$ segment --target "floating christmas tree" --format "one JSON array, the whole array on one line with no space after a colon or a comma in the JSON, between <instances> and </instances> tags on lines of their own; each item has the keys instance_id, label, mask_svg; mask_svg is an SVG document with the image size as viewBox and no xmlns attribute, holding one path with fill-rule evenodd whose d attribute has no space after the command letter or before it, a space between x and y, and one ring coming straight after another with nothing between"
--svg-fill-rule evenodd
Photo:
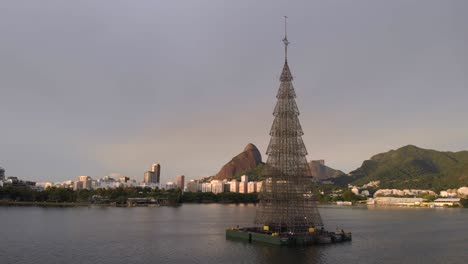
<instances>
[{"instance_id":1,"label":"floating christmas tree","mask_svg":"<svg viewBox=\"0 0 468 264\"><path fill-rule=\"evenodd\" d=\"M280 234L305 234L318 227L323 227L321 218L315 203L312 199L310 189L312 178L306 157L307 151L302 139L303 133L298 117L299 111L295 100L296 94L292 82L293 78L290 71L287 59L288 43L285 20L285 36L283 40L285 49L285 60L280 79L280 86L276 97L277 101L273 114L274 120L270 132L271 139L266 153L268 156L263 175L265 179L259 198L260 200L256 215L255 224L259 225L266 231L271 231Z\"/></svg>"}]
</instances>

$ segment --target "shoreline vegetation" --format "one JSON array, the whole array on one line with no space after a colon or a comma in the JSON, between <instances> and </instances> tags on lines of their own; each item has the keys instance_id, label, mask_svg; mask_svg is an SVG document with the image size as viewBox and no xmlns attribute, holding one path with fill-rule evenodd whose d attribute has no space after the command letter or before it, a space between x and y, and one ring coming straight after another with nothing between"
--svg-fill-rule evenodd
<instances>
[{"instance_id":1,"label":"shoreline vegetation","mask_svg":"<svg viewBox=\"0 0 468 264\"><path fill-rule=\"evenodd\" d=\"M93 205L102 206L130 207L135 206L176 206L185 203L254 203L258 202L258 193L231 193L227 192L218 194L197 192L198 193L183 192L179 189L156 189L135 187L108 189L84 190L79 190L75 191L70 189L52 187L41 191L32 189L26 186L5 186L0 188L0 206L57 206L61 207L74 206L89 206Z\"/></svg>"},{"instance_id":2,"label":"shoreline vegetation","mask_svg":"<svg viewBox=\"0 0 468 264\"><path fill-rule=\"evenodd\" d=\"M94 206L128 207L141 206L177 206L185 203L188 204L198 203L207 204L211 203L230 204L256 204L258 201L258 193L234 193L228 192L215 194L207 192L183 192L179 189L170 189L170 190L135 187L131 188L99 189L93 190L82 190L74 191L70 189L60 188L48 188L42 191L34 190L28 187L22 186L5 186L0 188L0 206L26 206L59 207ZM348 201L352 201L354 205L365 205L365 200L358 199L346 191L339 200ZM320 205L327 205L336 204L334 200L325 199L319 195L316 199ZM461 203L461 207L468 207L468 199L462 199Z\"/></svg>"}]
</instances>

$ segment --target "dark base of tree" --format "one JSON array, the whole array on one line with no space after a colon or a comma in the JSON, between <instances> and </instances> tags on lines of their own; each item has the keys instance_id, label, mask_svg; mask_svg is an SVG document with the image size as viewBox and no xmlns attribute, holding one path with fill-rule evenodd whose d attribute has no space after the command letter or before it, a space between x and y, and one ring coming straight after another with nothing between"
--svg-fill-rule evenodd
<instances>
[{"instance_id":1,"label":"dark base of tree","mask_svg":"<svg viewBox=\"0 0 468 264\"><path fill-rule=\"evenodd\" d=\"M226 239L235 240L242 240L251 243L264 243L282 246L305 246L321 244L327 244L344 242L352 240L352 233L340 231L335 232L323 231L318 231L314 233L302 234L296 234L282 233L280 234L272 232L264 231L257 227L249 227L247 228L230 228L226 229Z\"/></svg>"}]
</instances>

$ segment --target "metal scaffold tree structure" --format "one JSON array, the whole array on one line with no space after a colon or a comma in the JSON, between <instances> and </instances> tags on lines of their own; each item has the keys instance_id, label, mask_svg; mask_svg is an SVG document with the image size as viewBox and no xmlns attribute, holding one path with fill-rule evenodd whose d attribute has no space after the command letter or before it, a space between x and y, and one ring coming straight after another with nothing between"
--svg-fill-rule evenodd
<instances>
[{"instance_id":1,"label":"metal scaffold tree structure","mask_svg":"<svg viewBox=\"0 0 468 264\"><path fill-rule=\"evenodd\" d=\"M323 226L322 220L317 208L311 197L310 188L312 177L306 158L307 152L302 138L303 132L298 118L299 112L295 99L296 95L292 82L293 78L288 65L287 56L288 41L287 36L285 19L285 36L283 40L285 48L285 62L280 78L280 86L276 97L277 101L273 114L274 118L270 133L271 139L266 153L268 157L263 173L265 180L259 198L260 200L256 215L255 223L265 230L282 234L290 234L299 235L308 233L311 228L319 228Z\"/></svg>"}]
</instances>

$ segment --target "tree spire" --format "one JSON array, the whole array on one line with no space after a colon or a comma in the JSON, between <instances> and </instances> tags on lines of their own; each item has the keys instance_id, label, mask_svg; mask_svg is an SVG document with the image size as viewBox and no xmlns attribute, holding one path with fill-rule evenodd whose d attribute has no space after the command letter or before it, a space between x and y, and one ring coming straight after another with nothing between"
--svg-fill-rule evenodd
<instances>
[{"instance_id":1,"label":"tree spire","mask_svg":"<svg viewBox=\"0 0 468 264\"><path fill-rule=\"evenodd\" d=\"M288 41L287 36L287 18L289 17L285 16L284 17L285 36L282 41L283 41L285 48L285 62L287 62L287 48L290 42Z\"/></svg>"},{"instance_id":2,"label":"tree spire","mask_svg":"<svg viewBox=\"0 0 468 264\"><path fill-rule=\"evenodd\" d=\"M283 82L288 82L292 81L293 78L288 65L287 58L287 49L290 42L288 41L287 36L287 16L284 16L284 26L285 34L283 40L285 51L285 60L283 69L280 77L280 81Z\"/></svg>"}]
</instances>

